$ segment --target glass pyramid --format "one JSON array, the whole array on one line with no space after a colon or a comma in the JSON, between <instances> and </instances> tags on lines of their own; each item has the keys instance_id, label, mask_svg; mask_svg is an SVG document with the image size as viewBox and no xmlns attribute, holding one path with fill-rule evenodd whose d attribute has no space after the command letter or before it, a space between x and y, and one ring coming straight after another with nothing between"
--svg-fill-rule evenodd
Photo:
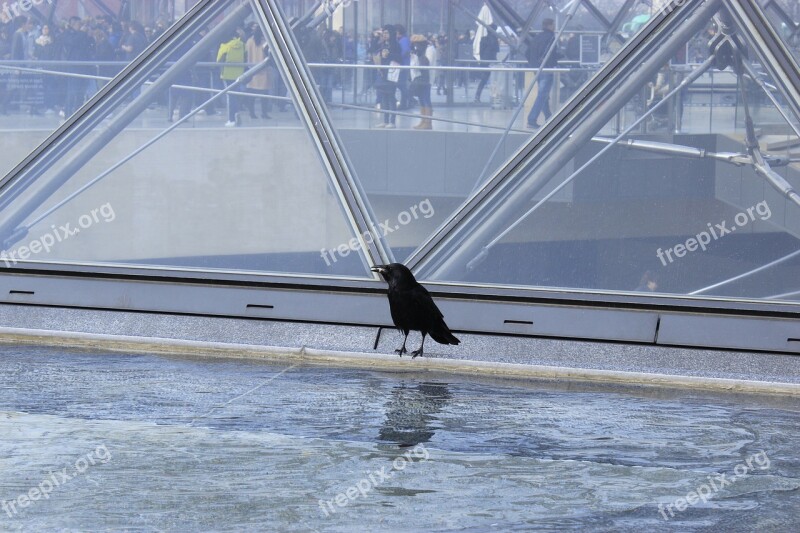
<instances>
[{"instance_id":1,"label":"glass pyramid","mask_svg":"<svg viewBox=\"0 0 800 533\"><path fill-rule=\"evenodd\" d=\"M135 269L274 276L371 278L369 266L393 260L406 261L421 279L493 294L502 289L734 299L740 301L795 301L800 291L792 282L798 266L797 146L800 103L790 36L761 31L777 17L770 2L714 0L703 2L562 1L536 7L524 2L468 2L442 6L434 23L435 9L408 2L331 2L324 5L272 0L200 1L0 182L0 236L5 266L17 269ZM430 43L444 60L429 66L376 62L372 43L388 27L416 43ZM383 76L416 76L428 69L433 111L429 130L419 88L400 109L386 109L373 84ZM539 72L525 60L526 51L549 18L554 19L556 67ZM549 114L538 129L527 129L525 120L546 70L554 76ZM498 61L478 61L472 31L497 33Z\"/></svg>"},{"instance_id":2,"label":"glass pyramid","mask_svg":"<svg viewBox=\"0 0 800 533\"><path fill-rule=\"evenodd\" d=\"M131 265L165 268L367 276L364 246L341 203L340 194L325 165L305 115L299 112L298 95L269 96L263 86L290 86L280 61L270 56L276 42L253 3L231 0L198 10L188 24L188 30L167 41L160 51L169 50L146 68L131 73L123 86L97 105L102 111L73 124L70 146L48 161L47 156L4 188L0 201L7 202L0 218L0 233L7 265L30 261ZM208 80L204 63L215 60L227 64L214 73L217 79ZM258 122L257 127L238 128L243 120ZM171 104L164 110L158 104L165 96ZM257 72L248 79L246 70Z\"/></svg>"},{"instance_id":3,"label":"glass pyramid","mask_svg":"<svg viewBox=\"0 0 800 533\"><path fill-rule=\"evenodd\" d=\"M650 55L641 66L624 71L627 79L610 82L606 100L597 104L592 127L578 116L570 129L562 128L559 144L532 151L520 172L501 183L463 218L420 266L428 280L602 291L629 291L760 299L796 299L800 294L793 280L800 262L799 197L791 188L800 178L800 161L789 148L798 136L798 119L762 63L755 41L723 11L696 9L685 24L693 25L655 38L661 54ZM705 56L695 56L698 41L706 41Z\"/></svg>"},{"instance_id":4,"label":"glass pyramid","mask_svg":"<svg viewBox=\"0 0 800 533\"><path fill-rule=\"evenodd\" d=\"M565 68L554 69L555 82L550 91L549 108L556 112L612 54L600 46L602 41L617 35L628 13L633 16L631 2L578 2L453 2L443 6L419 2L363 3L343 13L342 28L313 27L314 20L295 26L295 36L320 92L327 112L371 207L380 222L391 221L392 231L382 234L397 260L404 260L449 216L524 143L535 133L526 126L526 118L537 96L536 69L529 66L526 51L548 18L554 21L557 44L547 55L560 59ZM379 55L384 37L390 32L412 49L410 56L402 55L405 65L415 53L410 41L423 42L426 58L448 68L429 70L431 106L421 105L409 80L417 71L400 69L391 111L382 97L385 80ZM480 32L497 36L497 52L480 59ZM427 216L415 218L411 224L397 223L398 216L424 207ZM432 22L437 16L453 18L453 28L446 29ZM362 43L351 41L353 31L359 30L366 35ZM405 27L407 19L414 22L412 30ZM335 47L324 46L333 40Z\"/></svg>"}]
</instances>

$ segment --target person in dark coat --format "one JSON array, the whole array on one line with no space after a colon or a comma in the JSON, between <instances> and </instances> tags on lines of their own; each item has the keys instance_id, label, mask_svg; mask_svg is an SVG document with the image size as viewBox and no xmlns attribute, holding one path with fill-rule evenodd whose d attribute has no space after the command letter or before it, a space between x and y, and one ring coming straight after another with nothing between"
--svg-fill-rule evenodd
<instances>
[{"instance_id":1,"label":"person in dark coat","mask_svg":"<svg viewBox=\"0 0 800 533\"><path fill-rule=\"evenodd\" d=\"M386 68L379 71L380 79L376 86L381 109L385 111L394 112L397 107L396 92L400 75L400 69L394 68ZM394 27L390 25L384 28L382 35L382 40L380 52L380 64L389 67L402 65L402 56ZM384 113L384 121L376 127L395 128L396 120L396 115L389 113Z\"/></svg>"},{"instance_id":2,"label":"person in dark coat","mask_svg":"<svg viewBox=\"0 0 800 533\"><path fill-rule=\"evenodd\" d=\"M14 33L12 37L11 56L11 60L22 61L32 59L31 54L32 50L30 50L28 45L29 39L29 35L33 28L33 21L26 17L20 17L17 22L18 28Z\"/></svg>"},{"instance_id":3,"label":"person in dark coat","mask_svg":"<svg viewBox=\"0 0 800 533\"><path fill-rule=\"evenodd\" d=\"M555 38L554 30L555 26L554 20L548 18L543 21L542 31L533 38L528 48L527 59L529 67L549 69L557 66L557 54L555 48L549 55L548 53ZM554 73L542 70L537 79L538 89L536 98L527 119L528 128L539 128L538 117L542 113L547 121L552 114L549 105L550 93L554 79Z\"/></svg>"},{"instance_id":4,"label":"person in dark coat","mask_svg":"<svg viewBox=\"0 0 800 533\"><path fill-rule=\"evenodd\" d=\"M92 74L92 67L87 63L94 59L94 39L81 29L82 23L79 17L74 16L69 19L69 25L60 37L63 60L71 63L67 66L66 71L78 74ZM67 94L62 117L69 116L83 104L88 85L87 79L70 76L67 80Z\"/></svg>"},{"instance_id":5,"label":"person in dark coat","mask_svg":"<svg viewBox=\"0 0 800 533\"><path fill-rule=\"evenodd\" d=\"M497 25L493 23L489 25L490 31L481 39L480 44L479 56L482 62L493 62L497 60L497 55L499 52L499 42L495 32ZM481 67L488 69L479 75L479 83L475 95L474 103L480 103L481 98L481 94L490 77L490 63L481 63Z\"/></svg>"},{"instance_id":6,"label":"person in dark coat","mask_svg":"<svg viewBox=\"0 0 800 533\"><path fill-rule=\"evenodd\" d=\"M136 58L148 45L148 41L143 26L137 21L130 21L128 29L128 33L122 37L120 47L124 54L124 60L129 62Z\"/></svg>"}]
</instances>

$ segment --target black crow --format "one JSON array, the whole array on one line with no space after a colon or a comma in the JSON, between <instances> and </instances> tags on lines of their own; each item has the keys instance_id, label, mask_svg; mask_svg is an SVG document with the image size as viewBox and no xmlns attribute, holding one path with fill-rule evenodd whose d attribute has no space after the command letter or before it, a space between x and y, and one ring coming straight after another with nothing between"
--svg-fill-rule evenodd
<instances>
[{"instance_id":1,"label":"black crow","mask_svg":"<svg viewBox=\"0 0 800 533\"><path fill-rule=\"evenodd\" d=\"M394 351L401 356L407 352L406 343L409 331L414 330L420 331L422 335L422 342L419 349L411 352L413 358L422 354L426 335L430 335L438 343L449 345L458 345L460 341L451 332L443 320L443 316L426 289L416 281L411 271L404 265L396 263L385 265L378 265L370 269L381 274L389 285L388 294L391 316L396 327L404 333L405 337L402 347Z\"/></svg>"}]
</instances>

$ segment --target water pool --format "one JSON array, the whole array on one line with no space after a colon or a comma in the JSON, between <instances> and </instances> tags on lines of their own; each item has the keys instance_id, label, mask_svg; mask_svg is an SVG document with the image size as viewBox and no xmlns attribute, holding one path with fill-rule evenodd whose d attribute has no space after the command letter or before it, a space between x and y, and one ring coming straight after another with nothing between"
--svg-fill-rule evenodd
<instances>
[{"instance_id":1,"label":"water pool","mask_svg":"<svg viewBox=\"0 0 800 533\"><path fill-rule=\"evenodd\" d=\"M616 389L567 383L474 380L419 372L389 373L237 360L172 358L144 355L64 352L46 348L3 348L0 368L0 530L353 531L478 531L490 530L671 531L797 531L800 518L800 400L792 398L721 395L661 389Z\"/></svg>"}]
</instances>

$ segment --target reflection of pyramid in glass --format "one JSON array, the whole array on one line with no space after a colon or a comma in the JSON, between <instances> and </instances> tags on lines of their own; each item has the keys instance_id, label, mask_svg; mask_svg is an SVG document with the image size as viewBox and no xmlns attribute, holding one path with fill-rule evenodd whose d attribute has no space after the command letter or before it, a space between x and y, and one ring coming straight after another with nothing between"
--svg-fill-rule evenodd
<instances>
[{"instance_id":1,"label":"reflection of pyramid in glass","mask_svg":"<svg viewBox=\"0 0 800 533\"><path fill-rule=\"evenodd\" d=\"M92 109L103 116L79 122L68 137L79 140L59 153L47 154L3 190L0 232L7 260L144 265L148 266L365 276L367 271L353 231L306 124L296 112L292 89L282 98L256 98L246 94L259 91L254 78L213 102L207 102L246 70L245 52L252 44L234 38L238 27L262 24L251 2L215 2L191 22L198 31L182 42L165 43L158 51L174 50L135 84L138 70L126 76L123 87ZM291 87L275 61L267 61L261 82ZM234 64L219 71L201 65L219 58ZM151 108L165 101L171 102L169 115ZM236 128L236 121L260 121L257 127ZM239 114L226 117L229 103L239 106ZM162 87L158 81L171 76L171 82ZM248 107L254 104L255 118L250 118ZM247 62L258 64L260 58L247 57ZM266 45L252 43L255 53ZM267 33L265 43L275 42ZM261 118L270 111L273 118Z\"/></svg>"},{"instance_id":2,"label":"reflection of pyramid in glass","mask_svg":"<svg viewBox=\"0 0 800 533\"><path fill-rule=\"evenodd\" d=\"M796 275L800 260L800 197L790 189L800 182L800 159L791 149L798 139L798 121L760 61L757 48L726 14L697 8L678 31L649 44L667 59L658 64L654 59L626 72L627 80L610 80L606 97L576 116L569 131L554 131L552 141L527 161L525 170L499 186L449 233L421 264L420 275L434 280L590 290L636 291L750 298L798 299L800 288ZM740 53L744 55L741 68L735 66ZM698 57L693 50L706 51Z\"/></svg>"}]
</instances>

